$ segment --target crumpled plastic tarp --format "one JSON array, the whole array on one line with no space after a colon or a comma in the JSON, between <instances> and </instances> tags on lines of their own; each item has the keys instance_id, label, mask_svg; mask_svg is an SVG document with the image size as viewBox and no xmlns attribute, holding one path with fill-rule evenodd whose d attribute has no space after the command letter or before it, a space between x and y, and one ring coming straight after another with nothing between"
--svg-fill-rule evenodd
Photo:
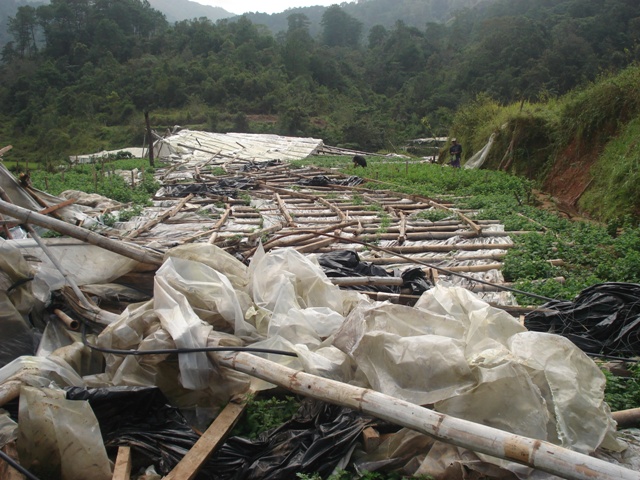
<instances>
[{"instance_id":1,"label":"crumpled plastic tarp","mask_svg":"<svg viewBox=\"0 0 640 480\"><path fill-rule=\"evenodd\" d=\"M356 383L417 404L433 404L437 410L531 437L550 441L584 452L591 452L606 440L611 446L614 427L603 399L604 377L595 364L569 342L558 336L528 331L507 313L490 306L462 288L438 286L424 293L415 307L373 302L354 292L343 291L332 285L313 257L305 257L293 249L279 249L266 253L259 248L246 272L246 283L242 278L244 270L227 257L220 263L233 271L235 287L219 272L194 260L170 258L158 273L156 281L165 290L153 300L169 304L159 309L145 303L140 314L123 314L121 321L107 328L100 337L105 338L119 330L133 333L127 318L146 318L151 324L135 327L137 332L121 348L144 348L145 338L165 332L165 340L184 341L192 336L194 345L203 344L199 330L225 329L254 346L296 351L300 358L269 355L269 359L351 383ZM180 364L180 377L184 386L197 389L208 382L207 375L214 367L203 358L202 369L188 385L184 382L194 372L198 372L197 362L186 369L188 354ZM203 323L196 313L201 310L220 317L222 324ZM239 303L235 288L247 295L251 303ZM135 360L120 359L120 370L123 363ZM175 321L169 319L173 314L180 318ZM156 316L164 317L160 326ZM199 247L201 256L208 255Z\"/></svg>"},{"instance_id":2,"label":"crumpled plastic tarp","mask_svg":"<svg viewBox=\"0 0 640 480\"><path fill-rule=\"evenodd\" d=\"M584 290L572 301L552 301L541 306L541 310L529 313L525 318L525 326L530 330L554 333L566 337L584 351L590 353L629 357L640 355L640 284L610 282L592 286Z\"/></svg>"}]
</instances>

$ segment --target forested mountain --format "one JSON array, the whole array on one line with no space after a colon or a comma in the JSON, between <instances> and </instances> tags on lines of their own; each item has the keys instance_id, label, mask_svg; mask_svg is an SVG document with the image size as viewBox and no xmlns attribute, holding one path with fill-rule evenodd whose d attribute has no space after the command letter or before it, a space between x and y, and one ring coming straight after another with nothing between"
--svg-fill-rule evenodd
<instances>
[{"instance_id":1,"label":"forested mountain","mask_svg":"<svg viewBox=\"0 0 640 480\"><path fill-rule=\"evenodd\" d=\"M289 13L285 30L277 35L246 17L214 23L205 19L182 21L171 26L161 13L142 0L54 0L46 6L20 8L11 22L12 42L3 48L0 72L0 143L18 145L13 155L57 157L82 150L108 147L110 142L141 143L140 117L147 108L157 124L180 124L220 131L232 130L315 136L335 145L346 145L368 150L389 149L410 137L446 132L457 108L474 100L481 93L503 103L554 97L596 78L602 72L622 69L640 57L640 2L625 0L494 0L460 11L446 23L431 22L418 27L399 20L390 26L374 25L365 35L365 24L349 13L347 7L423 5L422 14L448 2L369 0L358 5L332 6L323 11L318 35L311 35L309 17L301 13Z\"/></svg>"},{"instance_id":2,"label":"forested mountain","mask_svg":"<svg viewBox=\"0 0 640 480\"><path fill-rule=\"evenodd\" d=\"M356 2L336 2L342 10L362 23L365 34L375 25L381 25L387 28L392 28L396 22L400 20L408 26L423 28L429 22L443 23L451 20L455 12L476 6L482 3L490 3L495 0L360 0ZM287 30L288 26L287 18L293 14L303 14L309 19L309 31L312 36L320 35L322 28L322 17L327 7L310 7L290 8L283 12L274 14L258 13L249 13L245 16L255 23L266 25L274 34Z\"/></svg>"},{"instance_id":3,"label":"forested mountain","mask_svg":"<svg viewBox=\"0 0 640 480\"><path fill-rule=\"evenodd\" d=\"M204 17L214 22L218 20L235 16L235 14L228 12L222 8L205 5L189 0L148 0L151 6L164 14L168 22L172 23L178 21ZM0 49L12 39L8 29L8 20L16 16L19 7L24 6L31 6L36 7L40 5L48 4L50 0L2 0L0 3Z\"/></svg>"}]
</instances>

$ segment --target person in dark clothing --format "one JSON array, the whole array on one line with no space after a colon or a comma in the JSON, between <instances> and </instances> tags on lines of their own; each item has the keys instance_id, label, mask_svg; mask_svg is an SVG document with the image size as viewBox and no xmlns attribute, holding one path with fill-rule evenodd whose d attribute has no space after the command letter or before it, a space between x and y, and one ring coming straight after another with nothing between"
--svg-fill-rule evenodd
<instances>
[{"instance_id":1,"label":"person in dark clothing","mask_svg":"<svg viewBox=\"0 0 640 480\"><path fill-rule=\"evenodd\" d=\"M362 168L367 167L367 163L365 157L361 155L355 155L353 158L353 164L354 168L359 166L364 167Z\"/></svg>"},{"instance_id":2,"label":"person in dark clothing","mask_svg":"<svg viewBox=\"0 0 640 480\"><path fill-rule=\"evenodd\" d=\"M461 163L462 146L458 143L456 138L452 138L452 144L449 150L451 157L450 165L455 168L461 168Z\"/></svg>"}]
</instances>

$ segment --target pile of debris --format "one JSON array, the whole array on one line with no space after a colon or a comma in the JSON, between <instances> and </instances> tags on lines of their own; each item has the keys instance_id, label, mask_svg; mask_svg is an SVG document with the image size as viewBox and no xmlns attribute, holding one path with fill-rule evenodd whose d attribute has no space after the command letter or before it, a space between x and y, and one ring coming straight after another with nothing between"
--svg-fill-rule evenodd
<instances>
[{"instance_id":1,"label":"pile of debris","mask_svg":"<svg viewBox=\"0 0 640 480\"><path fill-rule=\"evenodd\" d=\"M429 474L437 478L469 478L470 473L499 478L640 478L638 456L629 455L634 446L620 438L603 396L605 380L598 367L568 339L548 333L528 331L510 312L518 310L501 277L499 261L513 244L498 222L476 222L444 201L363 189L333 173L310 168L294 170L280 162L245 171L223 156L228 177L207 171L207 164L221 159L211 145L197 149L181 137L176 140L189 156L210 155L157 170L164 187L139 217L107 227L99 222L105 211L117 212L119 208L67 205L10 179L7 170L0 171L4 195L0 212L19 221L0 219L8 232L25 231L30 238L0 240L0 366L0 438L7 477L21 467L27 478L97 479L120 478L292 478L297 473L329 475L335 467L358 471L397 470L409 475ZM250 396L276 387L317 401L306 402L293 420L253 441L227 436ZM436 208L451 214L442 222L428 222L419 213ZM191 179L188 193L177 192L174 174ZM41 227L76 238L40 239ZM319 186L303 182L323 174L330 183ZM51 205L45 207L18 200L22 195ZM479 282L485 291L474 293L463 287Z\"/></svg>"}]
</instances>

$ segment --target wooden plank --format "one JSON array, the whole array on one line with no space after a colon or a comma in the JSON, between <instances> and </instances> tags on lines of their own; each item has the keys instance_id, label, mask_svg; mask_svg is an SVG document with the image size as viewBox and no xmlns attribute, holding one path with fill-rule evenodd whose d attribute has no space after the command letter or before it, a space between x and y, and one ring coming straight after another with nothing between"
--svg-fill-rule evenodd
<instances>
[{"instance_id":1,"label":"wooden plank","mask_svg":"<svg viewBox=\"0 0 640 480\"><path fill-rule=\"evenodd\" d=\"M381 438L379 432L372 427L368 427L363 431L362 436L364 451L368 453L372 452L377 449L381 442Z\"/></svg>"},{"instance_id":2,"label":"wooden plank","mask_svg":"<svg viewBox=\"0 0 640 480\"><path fill-rule=\"evenodd\" d=\"M239 402L230 402L214 421L191 449L166 477L163 480L191 480L196 476L199 470L209 457L223 441L238 421L247 406L248 397L244 396Z\"/></svg>"},{"instance_id":3,"label":"wooden plank","mask_svg":"<svg viewBox=\"0 0 640 480\"><path fill-rule=\"evenodd\" d=\"M132 468L131 447L122 446L118 448L118 453L114 469L112 480L130 480L131 468Z\"/></svg>"}]
</instances>

